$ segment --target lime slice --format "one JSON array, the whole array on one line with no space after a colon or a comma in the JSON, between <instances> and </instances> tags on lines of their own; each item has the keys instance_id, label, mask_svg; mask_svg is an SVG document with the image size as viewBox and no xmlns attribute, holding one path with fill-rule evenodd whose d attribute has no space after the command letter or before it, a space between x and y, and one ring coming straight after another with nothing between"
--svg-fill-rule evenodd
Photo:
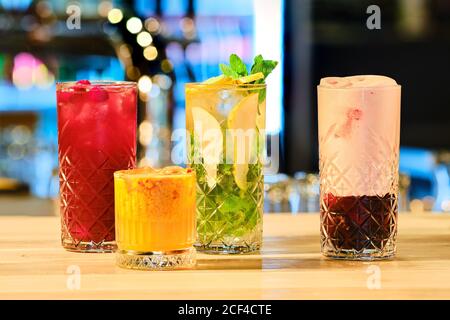
<instances>
[{"instance_id":1,"label":"lime slice","mask_svg":"<svg viewBox=\"0 0 450 320\"><path fill-rule=\"evenodd\" d=\"M261 72L259 72L257 73L242 77L238 79L237 78L237 82L243 84L248 83L262 79L264 79L264 74Z\"/></svg>"},{"instance_id":2,"label":"lime slice","mask_svg":"<svg viewBox=\"0 0 450 320\"><path fill-rule=\"evenodd\" d=\"M206 173L206 178L208 186L213 189L217 182L217 167L221 160L223 149L223 134L219 122L210 113L203 109L198 107L192 108L192 113L194 125L194 137L200 141L200 152L203 159L203 162Z\"/></svg>"},{"instance_id":3,"label":"lime slice","mask_svg":"<svg viewBox=\"0 0 450 320\"><path fill-rule=\"evenodd\" d=\"M233 173L236 183L241 190L247 190L247 181L248 165L250 161L255 154L254 149L254 141L257 133L256 130L256 122L258 106L258 93L254 93L245 97L233 107L228 117L227 124L233 138Z\"/></svg>"}]
</instances>

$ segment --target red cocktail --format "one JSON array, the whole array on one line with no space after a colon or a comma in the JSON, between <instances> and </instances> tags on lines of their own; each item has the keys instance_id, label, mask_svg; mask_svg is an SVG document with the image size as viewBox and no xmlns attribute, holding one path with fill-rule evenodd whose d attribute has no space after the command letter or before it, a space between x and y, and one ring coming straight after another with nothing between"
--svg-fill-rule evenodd
<instances>
[{"instance_id":1,"label":"red cocktail","mask_svg":"<svg viewBox=\"0 0 450 320\"><path fill-rule=\"evenodd\" d=\"M57 83L58 138L59 151L62 242L63 247L71 251L96 252L109 252L115 249L114 208L114 179L113 175L114 171L134 168L136 159L136 136L137 96L136 84L131 82L92 82L84 80L76 82Z\"/></svg>"}]
</instances>

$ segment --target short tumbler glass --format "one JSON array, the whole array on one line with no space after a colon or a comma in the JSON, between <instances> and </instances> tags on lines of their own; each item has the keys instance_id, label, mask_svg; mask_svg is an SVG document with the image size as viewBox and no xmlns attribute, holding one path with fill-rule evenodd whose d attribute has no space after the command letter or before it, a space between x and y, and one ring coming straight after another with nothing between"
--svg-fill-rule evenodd
<instances>
[{"instance_id":1,"label":"short tumbler glass","mask_svg":"<svg viewBox=\"0 0 450 320\"><path fill-rule=\"evenodd\" d=\"M159 170L147 168L119 171L115 173L116 233L117 248L116 257L117 265L124 268L147 270L184 269L193 267L196 262L196 252L193 246L196 235L195 196L195 173L190 169L184 169L180 167L167 167Z\"/></svg>"}]
</instances>

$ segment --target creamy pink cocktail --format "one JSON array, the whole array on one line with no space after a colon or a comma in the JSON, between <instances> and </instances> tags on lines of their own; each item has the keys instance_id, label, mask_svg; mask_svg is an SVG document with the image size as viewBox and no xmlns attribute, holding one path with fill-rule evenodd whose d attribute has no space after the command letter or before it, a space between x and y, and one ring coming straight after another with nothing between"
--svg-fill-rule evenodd
<instances>
[{"instance_id":1,"label":"creamy pink cocktail","mask_svg":"<svg viewBox=\"0 0 450 320\"><path fill-rule=\"evenodd\" d=\"M337 258L364 259L384 258L395 255L395 240L397 228L397 203L400 114L400 86L392 79L387 77L367 75L368 76L332 77L322 79L318 89L319 145L321 193L321 228L322 250L324 255Z\"/></svg>"}]
</instances>

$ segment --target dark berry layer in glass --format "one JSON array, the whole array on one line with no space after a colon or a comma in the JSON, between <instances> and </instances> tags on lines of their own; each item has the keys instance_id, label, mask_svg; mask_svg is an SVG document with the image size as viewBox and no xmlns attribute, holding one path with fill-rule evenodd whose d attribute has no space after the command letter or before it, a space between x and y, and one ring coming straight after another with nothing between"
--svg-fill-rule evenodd
<instances>
[{"instance_id":1,"label":"dark berry layer in glass","mask_svg":"<svg viewBox=\"0 0 450 320\"><path fill-rule=\"evenodd\" d=\"M321 217L322 239L326 238L326 242L336 250L355 250L359 252L367 249L382 250L388 242L392 240L396 233L397 209L397 202L396 195L391 194L387 194L383 196L335 196L332 194L325 194L322 199L321 208Z\"/></svg>"}]
</instances>

